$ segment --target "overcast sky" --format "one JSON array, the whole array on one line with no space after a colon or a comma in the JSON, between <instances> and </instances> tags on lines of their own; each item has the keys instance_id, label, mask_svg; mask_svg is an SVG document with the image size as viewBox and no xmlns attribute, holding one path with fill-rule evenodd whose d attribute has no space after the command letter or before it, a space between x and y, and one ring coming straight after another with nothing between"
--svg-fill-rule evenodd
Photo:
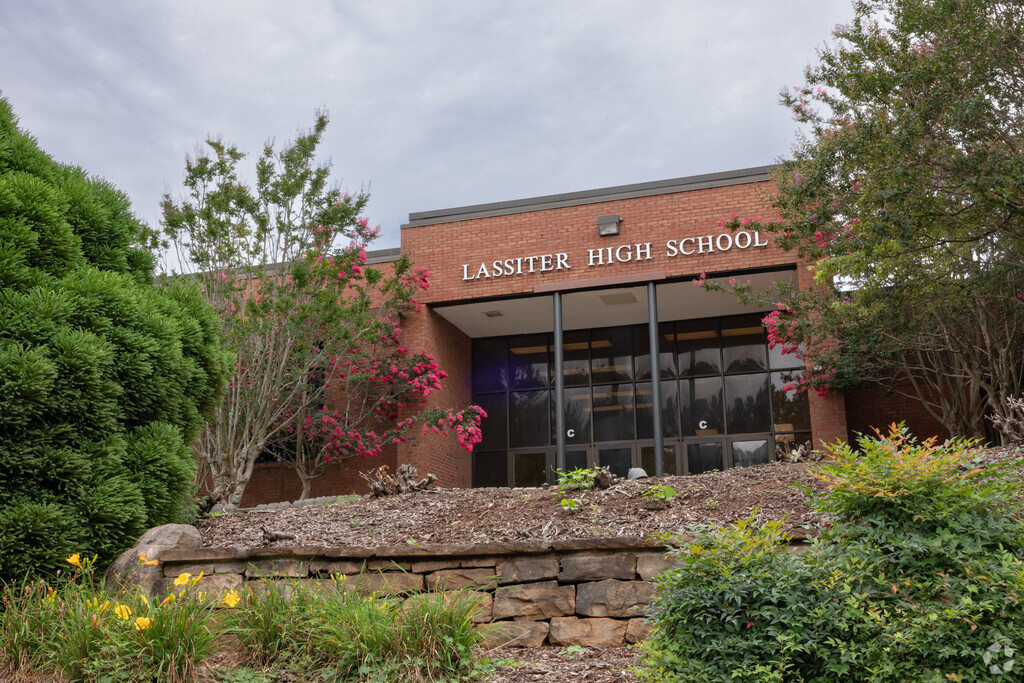
<instances>
[{"instance_id":1,"label":"overcast sky","mask_svg":"<svg viewBox=\"0 0 1024 683\"><path fill-rule=\"evenodd\" d=\"M836 25L853 17L848 0L703 1L485 0L339 2L221 2L211 0L68 2L0 0L0 90L41 146L59 161L79 164L130 194L137 215L156 226L161 195L180 193L185 155L212 134L255 154L270 135L285 141L312 123L315 109L326 108L332 117L322 149L343 189L371 191L368 218L384 230L375 248L399 246L399 228L413 212L679 177L768 164L789 152L797 125L778 103L778 90L801 83L803 71Z\"/></svg>"}]
</instances>

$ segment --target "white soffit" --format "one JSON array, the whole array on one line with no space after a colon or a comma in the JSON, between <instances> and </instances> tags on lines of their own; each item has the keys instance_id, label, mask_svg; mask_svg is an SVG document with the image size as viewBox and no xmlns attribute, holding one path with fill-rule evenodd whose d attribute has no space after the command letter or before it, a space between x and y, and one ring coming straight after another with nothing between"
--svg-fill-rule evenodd
<instances>
[{"instance_id":1,"label":"white soffit","mask_svg":"<svg viewBox=\"0 0 1024 683\"><path fill-rule=\"evenodd\" d=\"M553 296L547 293L531 297L470 303L437 307L432 309L472 338L536 333L553 331ZM647 285L562 293L563 330L574 330L646 323L648 318ZM660 321L682 320L715 317L768 310L764 307L740 305L732 294L708 291L688 281L657 284L658 316ZM755 290L765 290L774 282L789 281L796 285L796 271L782 271L749 275L738 279L745 284L748 279Z\"/></svg>"}]
</instances>

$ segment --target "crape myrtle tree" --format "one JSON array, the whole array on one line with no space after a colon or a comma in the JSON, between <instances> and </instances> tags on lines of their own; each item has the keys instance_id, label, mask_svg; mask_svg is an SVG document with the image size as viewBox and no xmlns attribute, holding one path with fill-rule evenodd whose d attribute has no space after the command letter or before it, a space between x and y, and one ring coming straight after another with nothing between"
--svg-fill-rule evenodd
<instances>
[{"instance_id":1,"label":"crape myrtle tree","mask_svg":"<svg viewBox=\"0 0 1024 683\"><path fill-rule=\"evenodd\" d=\"M462 410L421 408L426 398L440 386L445 374L431 356L401 347L399 337L403 316L418 308L413 295L428 286L428 270L414 267L405 256L379 267L368 266L366 248L380 232L361 215L369 198L365 193L345 195L330 181L330 164L317 164L316 151L328 122L326 114L318 113L314 127L277 151L272 140L265 145L256 163L254 188L239 180L236 168L245 155L236 148L214 139L186 161L185 196L176 200L166 195L163 202L163 241L188 279L196 281L220 316L221 327L237 356L236 373L228 385L227 396L198 443L199 458L211 482L209 504L239 504L258 457L267 452L291 462L302 482L302 498L309 496L311 480L323 473L326 463L378 455L386 445L402 442L413 425L456 434L467 451L480 439L481 410L473 405Z\"/></svg>"},{"instance_id":2,"label":"crape myrtle tree","mask_svg":"<svg viewBox=\"0 0 1024 683\"><path fill-rule=\"evenodd\" d=\"M766 222L756 217L731 216L722 221L734 229L747 224L774 234L781 248L796 251L810 264L819 287L797 293L774 290L778 309L766 318L771 342L807 353L810 369L800 389L841 390L869 382L919 398L955 435L982 436L985 411L1005 419L1013 411L1008 400L1021 392L1024 369L1024 153L1024 4L986 0L872 0L855 3L852 23L835 27L834 43L819 50L819 62L806 70L806 84L783 92L782 99L805 129L789 158L774 171L777 193L769 198L782 220ZM759 298L746 285L727 286L747 298Z\"/></svg>"},{"instance_id":3,"label":"crape myrtle tree","mask_svg":"<svg viewBox=\"0 0 1024 683\"><path fill-rule=\"evenodd\" d=\"M132 214L125 194L79 168L56 163L21 129L7 101L0 97L0 581L18 580L32 573L53 573L72 553L98 554L102 564L129 546L150 526L189 520L193 513L195 465L192 447L206 416L221 402L231 359L222 349L217 318L196 289L183 281L161 289L152 283L155 260L147 246L150 234Z\"/></svg>"}]
</instances>

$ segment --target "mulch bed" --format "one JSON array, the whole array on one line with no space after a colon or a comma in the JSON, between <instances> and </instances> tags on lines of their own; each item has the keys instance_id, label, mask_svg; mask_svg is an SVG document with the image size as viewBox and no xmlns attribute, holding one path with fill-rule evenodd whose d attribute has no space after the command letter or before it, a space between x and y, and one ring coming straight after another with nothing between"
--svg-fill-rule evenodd
<instances>
[{"instance_id":1,"label":"mulch bed","mask_svg":"<svg viewBox=\"0 0 1024 683\"><path fill-rule=\"evenodd\" d=\"M206 547L266 547L262 527L297 536L288 544L373 547L423 543L464 544L487 542L545 541L631 536L642 537L682 533L704 524L724 525L754 514L760 522L786 517L786 525L795 530L814 527L823 521L807 506L808 496L825 493L825 486L812 476L813 463L778 463L693 476L619 481L609 489L562 494L554 487L506 489L445 489L373 499L368 497L329 505L260 512L244 511L203 518L197 524ZM485 683L531 683L537 681L585 681L589 683L625 683L638 681L632 669L642 664L636 648L545 648L490 651L488 657L510 659ZM1024 479L1024 452L1015 448L996 448L987 450L978 460L983 463L1006 462ZM677 493L671 500L663 502L643 495L654 485L672 486ZM572 513L561 508L562 497L578 498L580 503Z\"/></svg>"},{"instance_id":2,"label":"mulch bed","mask_svg":"<svg viewBox=\"0 0 1024 683\"><path fill-rule=\"evenodd\" d=\"M795 529L811 527L820 521L806 504L808 489L820 494L825 487L812 476L805 463L776 463L698 475L619 481L609 489L560 493L556 487L467 489L434 489L428 492L345 501L327 505L267 511L243 511L206 517L197 523L205 547L253 548L267 546L262 527L296 537L284 543L301 545L374 547L424 543L459 544L621 537L646 537L684 532L699 525L728 524L754 513L760 522L787 517L786 525ZM666 502L644 494L654 485L672 486L677 494ZM559 502L566 497L580 500L573 512L563 509Z\"/></svg>"}]
</instances>

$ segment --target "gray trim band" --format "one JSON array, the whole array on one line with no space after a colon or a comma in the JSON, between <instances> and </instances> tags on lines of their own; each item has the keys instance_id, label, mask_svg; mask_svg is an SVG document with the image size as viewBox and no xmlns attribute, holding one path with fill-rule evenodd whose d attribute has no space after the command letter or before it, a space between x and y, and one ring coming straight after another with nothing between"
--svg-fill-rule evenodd
<instances>
[{"instance_id":1,"label":"gray trim band","mask_svg":"<svg viewBox=\"0 0 1024 683\"><path fill-rule=\"evenodd\" d=\"M538 211L604 202L766 181L771 179L772 166L761 166L750 168L664 180L514 200L411 213L407 224L402 225L401 229L411 228L497 216Z\"/></svg>"}]
</instances>

